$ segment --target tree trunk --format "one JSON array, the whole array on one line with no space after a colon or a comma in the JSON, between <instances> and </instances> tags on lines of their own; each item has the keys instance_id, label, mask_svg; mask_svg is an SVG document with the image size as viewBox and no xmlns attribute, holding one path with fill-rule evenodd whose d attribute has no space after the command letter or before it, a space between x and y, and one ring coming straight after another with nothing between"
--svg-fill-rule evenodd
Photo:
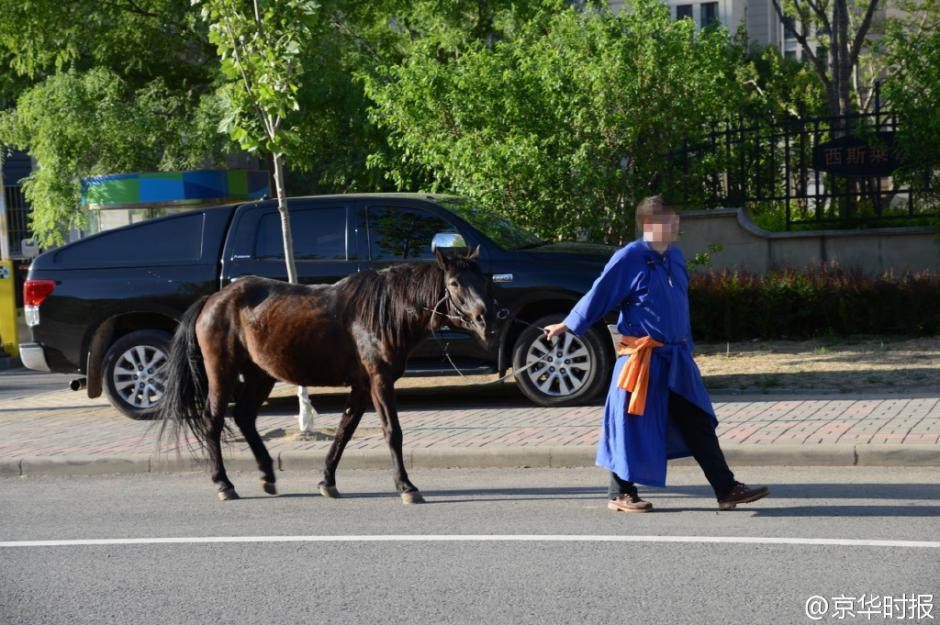
<instances>
[{"instance_id":1,"label":"tree trunk","mask_svg":"<svg viewBox=\"0 0 940 625\"><path fill-rule=\"evenodd\" d=\"M280 214L285 261L288 275L288 281L292 284L299 283L294 259L292 235L284 180L282 154L273 154L274 174L278 204L278 209ZM317 414L310 401L306 388L299 386L297 394L299 402L298 424L301 436L305 437L312 430L314 418Z\"/></svg>"},{"instance_id":2,"label":"tree trunk","mask_svg":"<svg viewBox=\"0 0 940 625\"><path fill-rule=\"evenodd\" d=\"M838 10L837 28L838 34L838 78L835 82L839 91L839 115L846 115L851 110L850 93L852 74L852 63L850 51L852 44L849 35L849 9L846 0L838 0L835 5Z\"/></svg>"},{"instance_id":3,"label":"tree trunk","mask_svg":"<svg viewBox=\"0 0 940 625\"><path fill-rule=\"evenodd\" d=\"M314 422L318 415L309 398L308 390L304 387L298 387L297 394L299 403L298 428L302 437L313 431Z\"/></svg>"},{"instance_id":4,"label":"tree trunk","mask_svg":"<svg viewBox=\"0 0 940 625\"><path fill-rule=\"evenodd\" d=\"M276 189L278 204L278 209L280 214L286 267L287 267L288 281L292 284L298 284L297 272L294 258L292 236L285 188L284 187L284 178L282 158L281 154L273 154Z\"/></svg>"},{"instance_id":5,"label":"tree trunk","mask_svg":"<svg viewBox=\"0 0 940 625\"><path fill-rule=\"evenodd\" d=\"M276 197L276 192L277 186L273 154L269 153L265 156L265 164L268 176L269 197Z\"/></svg>"}]
</instances>

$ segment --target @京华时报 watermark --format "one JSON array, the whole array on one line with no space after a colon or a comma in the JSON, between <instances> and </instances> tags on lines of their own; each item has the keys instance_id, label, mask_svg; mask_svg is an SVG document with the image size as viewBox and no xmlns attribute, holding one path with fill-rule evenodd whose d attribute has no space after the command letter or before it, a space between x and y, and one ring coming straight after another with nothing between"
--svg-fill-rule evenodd
<instances>
[{"instance_id":1,"label":"@\u4eac\u534e\u65f6\u62a5 watermark","mask_svg":"<svg viewBox=\"0 0 940 625\"><path fill-rule=\"evenodd\" d=\"M928 621L934 619L934 595L912 593L896 596L869 594L863 594L855 596L843 595L828 597L813 595L807 599L804 606L806 617L817 622L825 618L842 620L847 619Z\"/></svg>"}]
</instances>

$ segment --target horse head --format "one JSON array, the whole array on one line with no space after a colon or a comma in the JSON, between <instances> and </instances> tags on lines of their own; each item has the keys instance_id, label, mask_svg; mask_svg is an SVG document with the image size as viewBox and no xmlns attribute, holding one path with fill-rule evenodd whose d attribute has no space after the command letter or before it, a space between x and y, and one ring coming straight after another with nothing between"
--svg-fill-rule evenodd
<instances>
[{"instance_id":1,"label":"horse head","mask_svg":"<svg viewBox=\"0 0 940 625\"><path fill-rule=\"evenodd\" d=\"M434 248L438 265L443 271L445 294L442 300L447 303L447 316L453 326L470 331L476 336L485 347L489 348L495 343L500 315L500 308L490 294L489 281L482 274L479 262L479 245L464 255L447 255L439 248Z\"/></svg>"}]
</instances>

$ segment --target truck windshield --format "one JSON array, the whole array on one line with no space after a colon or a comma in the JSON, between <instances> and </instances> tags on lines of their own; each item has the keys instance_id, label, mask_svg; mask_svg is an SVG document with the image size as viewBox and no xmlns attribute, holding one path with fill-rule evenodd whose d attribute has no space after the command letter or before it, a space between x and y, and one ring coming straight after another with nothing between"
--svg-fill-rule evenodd
<instances>
[{"instance_id":1,"label":"truck windshield","mask_svg":"<svg viewBox=\"0 0 940 625\"><path fill-rule=\"evenodd\" d=\"M537 247L547 243L538 237L519 226L489 210L480 207L465 199L452 197L438 199L437 202L446 209L456 214L488 237L501 247L506 250Z\"/></svg>"}]
</instances>

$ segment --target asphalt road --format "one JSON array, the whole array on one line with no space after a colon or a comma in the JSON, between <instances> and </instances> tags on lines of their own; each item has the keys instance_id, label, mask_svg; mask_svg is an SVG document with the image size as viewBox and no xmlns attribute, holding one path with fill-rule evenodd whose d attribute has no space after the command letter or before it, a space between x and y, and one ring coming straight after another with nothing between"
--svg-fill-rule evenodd
<instances>
[{"instance_id":1,"label":"asphalt road","mask_svg":"<svg viewBox=\"0 0 940 625\"><path fill-rule=\"evenodd\" d=\"M531 470L415 471L412 476L430 503L404 507L392 491L390 475L383 471L341 471L338 484L346 497L331 501L315 495L315 474L282 472L280 497L263 496L253 474L234 474L243 500L216 502L206 475L0 480L0 623L7 625L77 624L336 623L580 623L776 623L853 622L848 619L813 621L803 612L809 597L930 595L933 620L940 620L940 550L933 541L940 540L940 469L745 468L737 473L740 480L771 485L772 496L747 508L719 513L697 468L671 468L669 489L645 491L657 509L651 514L612 513L605 508L604 475L598 470ZM27 546L17 541L158 538L195 540L130 544ZM853 544L747 543L749 539L830 539L920 541L919 546ZM240 542L209 542L203 538L229 537ZM710 542L717 536L734 542Z\"/></svg>"}]
</instances>

